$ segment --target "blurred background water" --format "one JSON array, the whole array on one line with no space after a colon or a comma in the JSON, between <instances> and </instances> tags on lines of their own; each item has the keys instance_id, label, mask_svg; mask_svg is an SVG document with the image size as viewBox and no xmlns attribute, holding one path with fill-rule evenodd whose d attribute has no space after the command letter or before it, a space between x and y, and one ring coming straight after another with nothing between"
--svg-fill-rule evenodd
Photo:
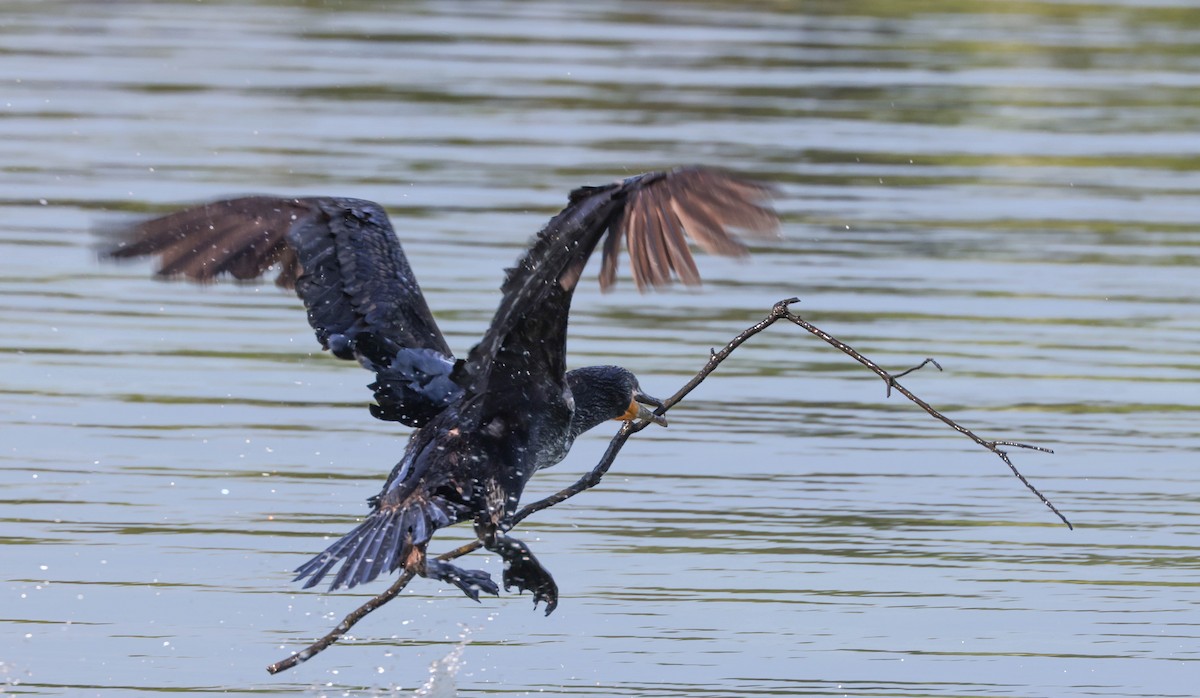
<instances>
[{"instance_id":1,"label":"blurred background water","mask_svg":"<svg viewBox=\"0 0 1200 698\"><path fill-rule=\"evenodd\" d=\"M0 486L0 692L15 695L192 694L678 696L1196 696L1200 690L1199 331L1196 264L1200 255L1200 10L1184 0L685 2L9 2L0 7ZM655 394L670 394L721 344L792 294L807 318L895 370L935 355L948 370L906 377L909 388L984 435L1052 446L1056 455L1016 452L1016 463L1078 526L1069 532L989 454L893 395L861 367L794 327L778 326L745 346L658 430L635 437L601 487L531 519L521 529L563 589L559 610L548 619L514 595L473 604L454 591L423 581L354 629L354 639L285 674L269 678L263 667L300 648L386 584L331 595L297 591L288 572L352 525L403 447L405 431L366 414L368 374L318 352L297 300L269 285L195 287L151 281L149 265L104 266L95 261L93 225L233 193L337 194L378 200L389 209L435 314L457 352L466 351L491 317L501 273L572 187L693 161L723 166L778 184L786 238L757 246L749 264L701 258L706 287L639 297L628 282L604 296L589 279L575 299L570 364L623 363ZM536 478L527 499L563 487L595 463L611 432L601 429L579 442L568 461ZM448 548L469 533L452 529L433 549ZM474 563L499 575L498 562L479 555Z\"/></svg>"}]
</instances>

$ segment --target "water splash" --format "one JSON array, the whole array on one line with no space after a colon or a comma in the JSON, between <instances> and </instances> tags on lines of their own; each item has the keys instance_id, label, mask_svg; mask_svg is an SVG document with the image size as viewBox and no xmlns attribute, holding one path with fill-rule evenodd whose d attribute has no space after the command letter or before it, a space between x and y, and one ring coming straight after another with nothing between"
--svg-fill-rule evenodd
<instances>
[{"instance_id":1,"label":"water splash","mask_svg":"<svg viewBox=\"0 0 1200 698\"><path fill-rule=\"evenodd\" d=\"M455 679L465 664L463 657L466 648L469 643L470 629L464 625L460 625L461 631L459 637L459 641L449 653L440 659L433 661L430 665L429 672L430 676L425 683L412 694L414 697L435 698L457 698L457 691Z\"/></svg>"}]
</instances>

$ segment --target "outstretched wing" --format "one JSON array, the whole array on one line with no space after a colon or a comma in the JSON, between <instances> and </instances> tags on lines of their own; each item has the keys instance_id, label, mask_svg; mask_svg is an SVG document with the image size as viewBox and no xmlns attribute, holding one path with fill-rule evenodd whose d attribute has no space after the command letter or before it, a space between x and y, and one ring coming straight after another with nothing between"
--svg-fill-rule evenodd
<instances>
[{"instance_id":1,"label":"outstretched wing","mask_svg":"<svg viewBox=\"0 0 1200 698\"><path fill-rule=\"evenodd\" d=\"M600 278L602 289L614 285L622 240L629 248L633 278L639 289L669 284L674 277L691 286L701 281L686 240L691 239L709 253L727 256L744 256L748 252L732 230L759 235L777 235L779 220L768 202L773 189L727 172L707 167L686 167L664 172L651 172L605 186L580 188L571 193L567 207L548 222L514 268L510 269L502 287L503 299L486 334L456 373L456 381L465 387L472 404L481 406L484 413L514 404L514 392L526 399L537 399L530 377L547 376L552 382L545 390L561 389L565 368L565 337L571 297L587 261L606 232Z\"/></svg>"},{"instance_id":2,"label":"outstretched wing","mask_svg":"<svg viewBox=\"0 0 1200 698\"><path fill-rule=\"evenodd\" d=\"M342 359L356 359L378 375L372 386L379 404L371 408L375 416L420 427L462 392L449 378L454 363L452 355L428 307L385 212L376 202L333 197L285 198L254 196L213 202L140 223L120 235L120 241L105 253L110 258L160 257L159 277L184 277L197 282L210 282L227 275L244 280L259 278L275 264L280 268L276 284L294 289L307 308L308 320L322 346Z\"/></svg>"}]
</instances>

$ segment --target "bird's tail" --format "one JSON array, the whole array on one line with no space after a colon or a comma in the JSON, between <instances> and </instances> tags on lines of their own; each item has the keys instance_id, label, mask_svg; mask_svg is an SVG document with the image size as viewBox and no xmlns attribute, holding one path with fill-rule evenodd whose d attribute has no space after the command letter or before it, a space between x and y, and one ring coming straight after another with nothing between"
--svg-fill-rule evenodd
<instances>
[{"instance_id":1,"label":"bird's tail","mask_svg":"<svg viewBox=\"0 0 1200 698\"><path fill-rule=\"evenodd\" d=\"M331 591L343 586L349 588L374 580L381 572L392 572L405 563L415 547L427 544L434 530L454 522L449 513L438 501L419 500L402 507L377 508L360 524L324 551L296 569L295 581L307 578L303 588L315 587L337 564L342 563L330 586Z\"/></svg>"}]
</instances>

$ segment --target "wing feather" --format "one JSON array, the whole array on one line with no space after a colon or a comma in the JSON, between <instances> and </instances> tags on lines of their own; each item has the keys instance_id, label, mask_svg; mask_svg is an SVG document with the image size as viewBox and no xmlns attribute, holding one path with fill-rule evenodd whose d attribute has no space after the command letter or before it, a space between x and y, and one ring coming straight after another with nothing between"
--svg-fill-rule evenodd
<instances>
[{"instance_id":1,"label":"wing feather","mask_svg":"<svg viewBox=\"0 0 1200 698\"><path fill-rule=\"evenodd\" d=\"M675 273L684 285L697 286L701 281L695 262L687 246L687 239L679 220L672 210L662 207L655 209L663 235L665 251L671 271ZM668 277L664 282L670 282Z\"/></svg>"},{"instance_id":2,"label":"wing feather","mask_svg":"<svg viewBox=\"0 0 1200 698\"><path fill-rule=\"evenodd\" d=\"M621 246L625 243L626 234L625 225L625 217L617 216L609 223L609 232L603 243L601 268L599 278L601 288L606 290L616 284L617 272L619 263Z\"/></svg>"},{"instance_id":3,"label":"wing feather","mask_svg":"<svg viewBox=\"0 0 1200 698\"><path fill-rule=\"evenodd\" d=\"M760 237L778 236L779 220L769 203L774 190L770 187L721 170L703 167L685 167L652 176L646 175L626 180L628 202L612 224L610 233L604 244L600 279L601 287L607 289L615 284L621 238L629 248L632 275L640 290L649 285L658 287L668 285L675 276L688 285L699 285L700 277L685 239L690 238L709 254L738 257L749 253L733 231L738 230Z\"/></svg>"}]
</instances>

